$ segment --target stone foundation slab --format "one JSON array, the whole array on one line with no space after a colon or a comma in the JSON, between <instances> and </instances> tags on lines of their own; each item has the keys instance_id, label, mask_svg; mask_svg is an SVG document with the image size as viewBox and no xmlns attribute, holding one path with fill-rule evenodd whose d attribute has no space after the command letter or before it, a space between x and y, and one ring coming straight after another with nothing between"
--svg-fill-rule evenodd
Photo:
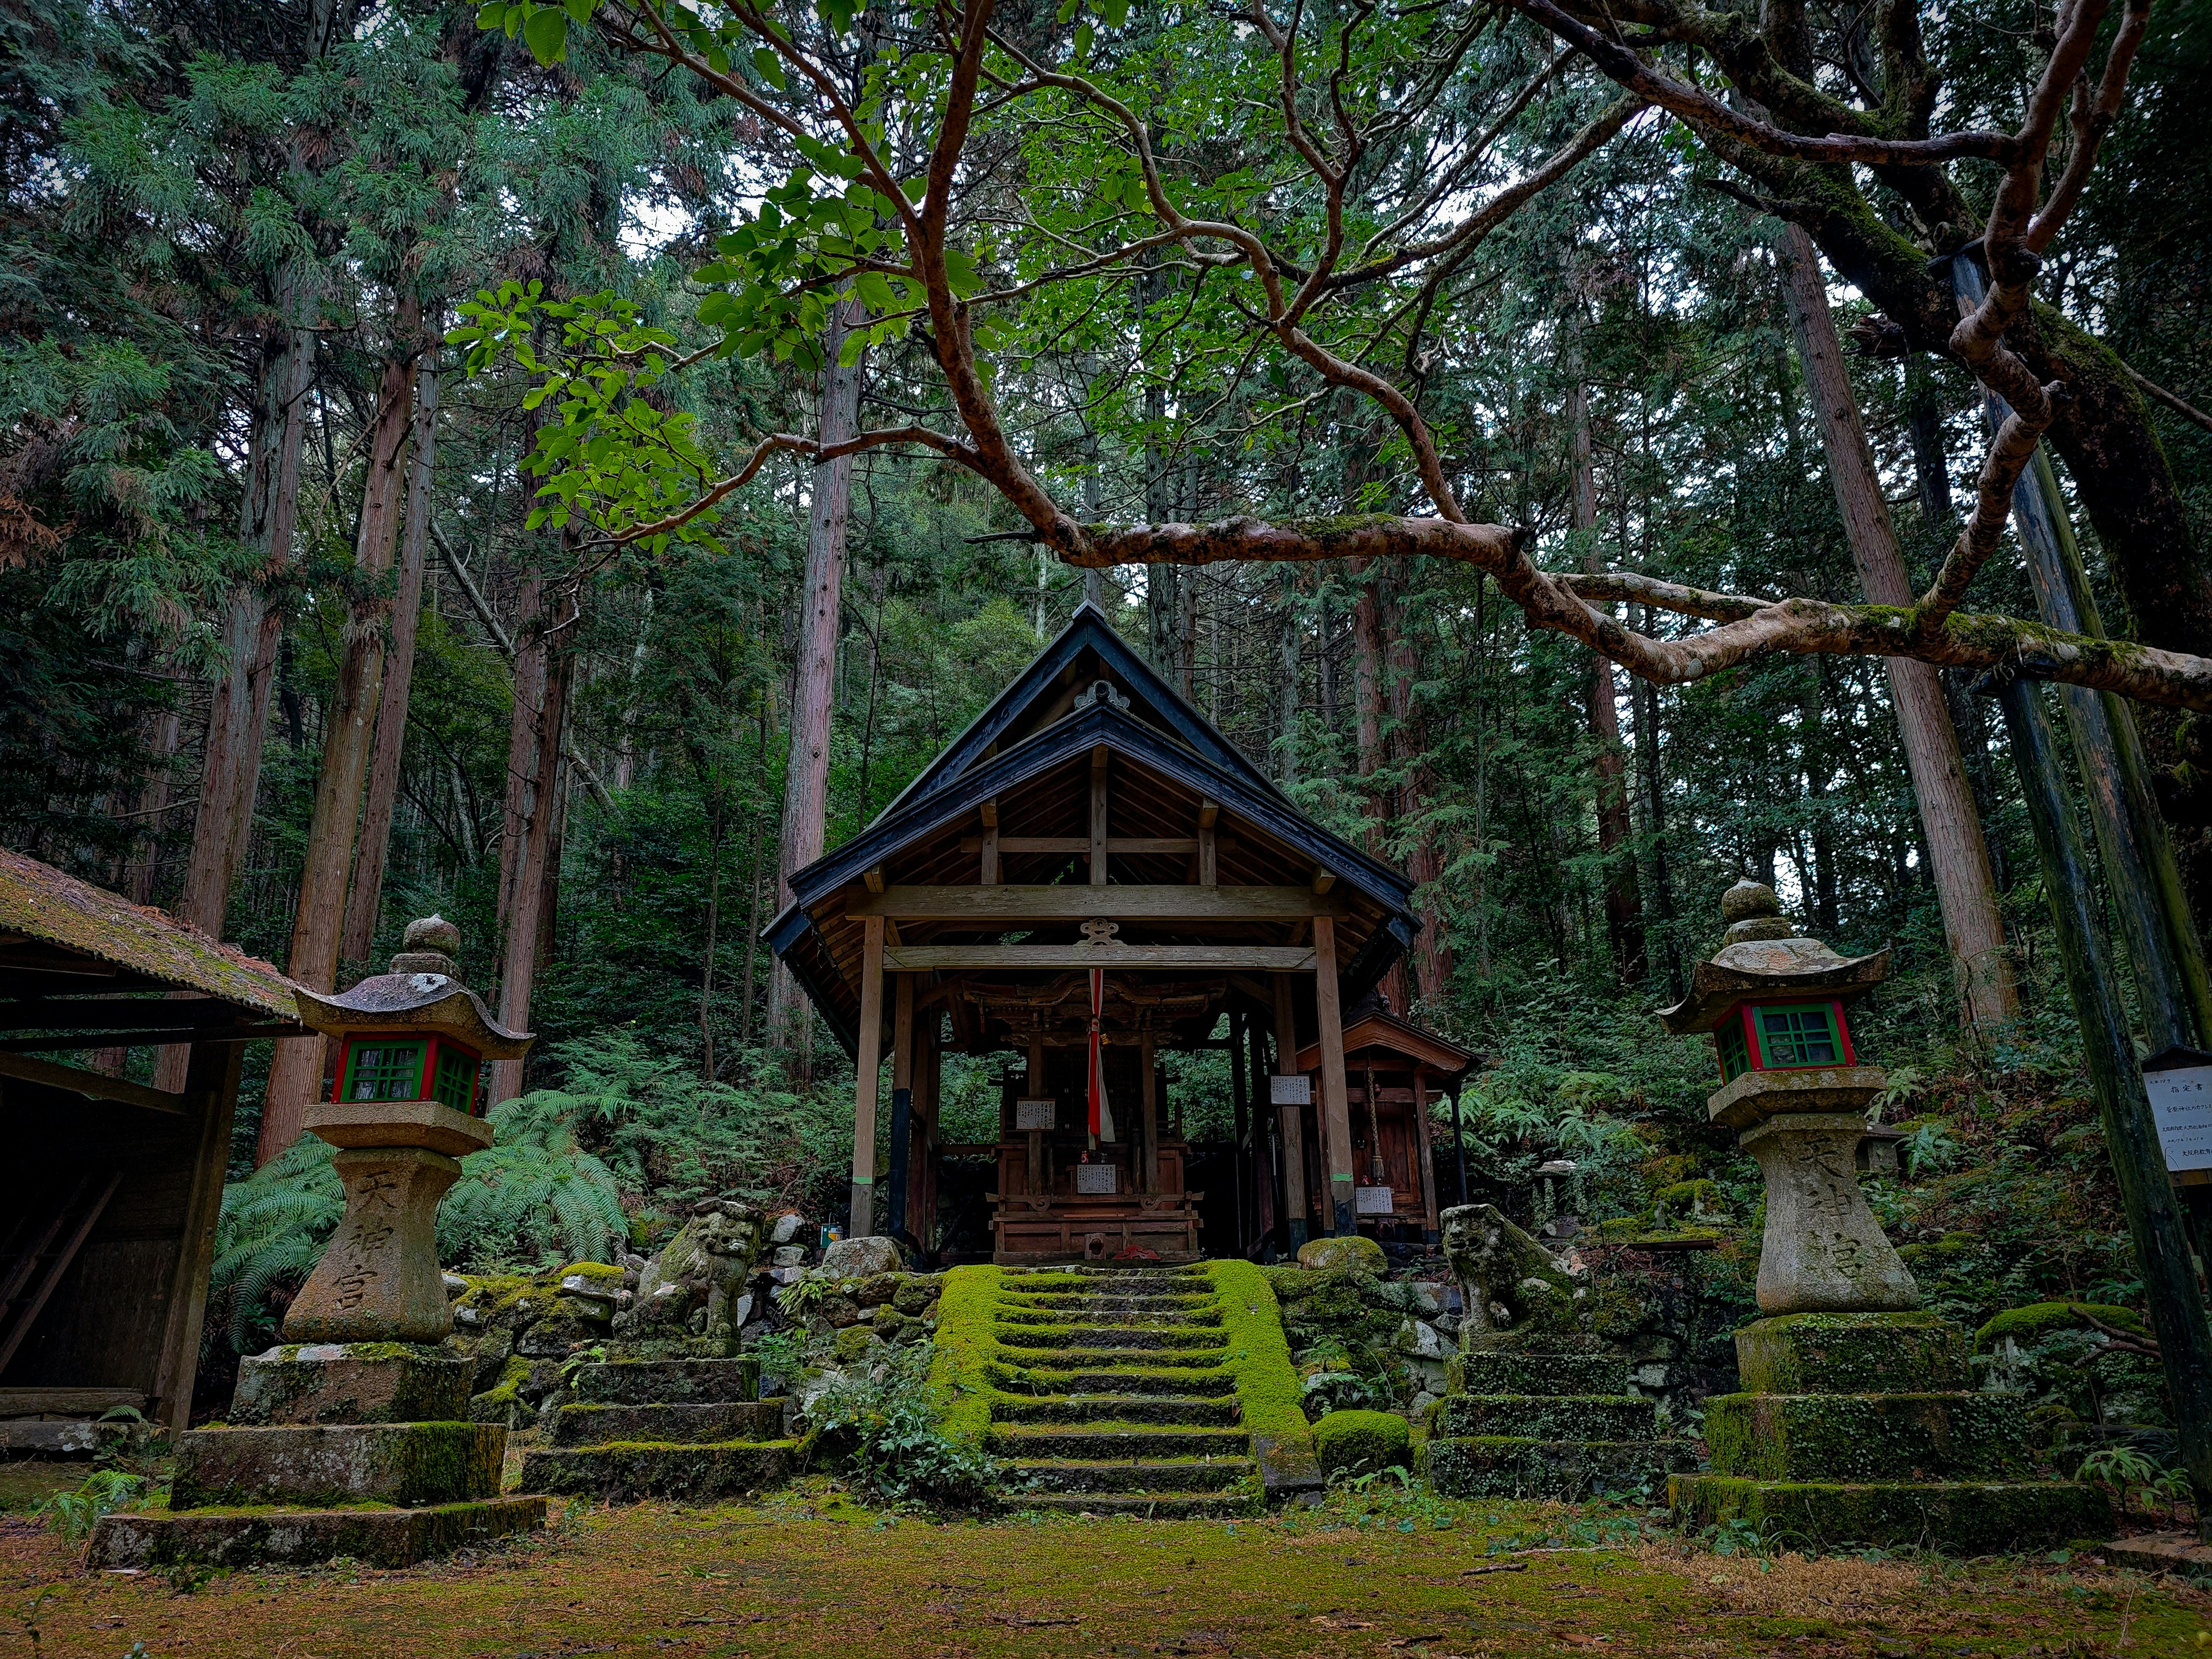
<instances>
[{"instance_id":1,"label":"stone foundation slab","mask_svg":"<svg viewBox=\"0 0 2212 1659\"><path fill-rule=\"evenodd\" d=\"M433 1346L399 1343L331 1343L280 1346L241 1360L229 1420L241 1425L441 1422L465 1419L473 1365Z\"/></svg>"},{"instance_id":2,"label":"stone foundation slab","mask_svg":"<svg viewBox=\"0 0 2212 1659\"><path fill-rule=\"evenodd\" d=\"M441 1422L206 1429L190 1431L179 1439L171 1503L177 1511L224 1506L283 1504L315 1510L366 1500L416 1506L447 1504L498 1496L507 1430L498 1425Z\"/></svg>"},{"instance_id":3,"label":"stone foundation slab","mask_svg":"<svg viewBox=\"0 0 2212 1659\"><path fill-rule=\"evenodd\" d=\"M2007 1395L1960 1392L1806 1395L1742 1394L1713 1397L1706 1402L1705 1433L1715 1474L1771 1480L1871 1481L2017 1479L2029 1471L2027 1422L2019 1401Z\"/></svg>"},{"instance_id":4,"label":"stone foundation slab","mask_svg":"<svg viewBox=\"0 0 2212 1659\"><path fill-rule=\"evenodd\" d=\"M1696 1468L1695 1448L1687 1441L1650 1439L1616 1441L1549 1440L1522 1436L1432 1437L1421 1450L1425 1471L1437 1493L1449 1498L1546 1498L1575 1502L1601 1492L1613 1492L1658 1485L1670 1476Z\"/></svg>"},{"instance_id":5,"label":"stone foundation slab","mask_svg":"<svg viewBox=\"0 0 2212 1659\"><path fill-rule=\"evenodd\" d=\"M2110 1536L2114 1523L2108 1499L2095 1487L2058 1482L1779 1482L1714 1475L1677 1475L1669 1481L1669 1500L1677 1521L1695 1527L1735 1522L1754 1526L1771 1540L1826 1549L1856 1545L1935 1547L1958 1553L2006 1553Z\"/></svg>"},{"instance_id":6,"label":"stone foundation slab","mask_svg":"<svg viewBox=\"0 0 2212 1659\"><path fill-rule=\"evenodd\" d=\"M1431 1407L1432 1432L1442 1437L1518 1437L1542 1440L1630 1441L1652 1439L1656 1435L1656 1401L1624 1394L1598 1395L1452 1395Z\"/></svg>"},{"instance_id":7,"label":"stone foundation slab","mask_svg":"<svg viewBox=\"0 0 2212 1659\"><path fill-rule=\"evenodd\" d=\"M1739 1373L1744 1393L1791 1395L1830 1394L1927 1393L1970 1389L1975 1387L1968 1361L1969 1339L1965 1329L1928 1313L1802 1313L1762 1319L1735 1334Z\"/></svg>"},{"instance_id":8,"label":"stone foundation slab","mask_svg":"<svg viewBox=\"0 0 2212 1659\"><path fill-rule=\"evenodd\" d=\"M617 1359L577 1368L573 1377L574 1396L580 1402L613 1405L637 1405L688 1402L732 1403L757 1401L759 1398L760 1361L753 1355L729 1358Z\"/></svg>"},{"instance_id":9,"label":"stone foundation slab","mask_svg":"<svg viewBox=\"0 0 2212 1659\"><path fill-rule=\"evenodd\" d=\"M617 1502L659 1497L700 1503L736 1498L781 1485L797 1470L799 1443L795 1440L702 1444L622 1443L577 1449L533 1449L526 1454L520 1482L525 1487L542 1492L596 1497Z\"/></svg>"},{"instance_id":10,"label":"stone foundation slab","mask_svg":"<svg viewBox=\"0 0 2212 1659\"><path fill-rule=\"evenodd\" d=\"M403 1567L434 1556L543 1527L547 1499L536 1496L486 1499L416 1509L301 1510L267 1508L187 1514L115 1513L99 1521L90 1544L87 1564L94 1570L194 1565L228 1569L260 1565L312 1565L343 1556L382 1569Z\"/></svg>"},{"instance_id":11,"label":"stone foundation slab","mask_svg":"<svg viewBox=\"0 0 2212 1659\"><path fill-rule=\"evenodd\" d=\"M785 1401L780 1399L765 1402L695 1402L633 1405L568 1404L556 1413L550 1439L556 1447L587 1447L615 1443L721 1443L736 1441L769 1441L781 1437Z\"/></svg>"},{"instance_id":12,"label":"stone foundation slab","mask_svg":"<svg viewBox=\"0 0 2212 1659\"><path fill-rule=\"evenodd\" d=\"M1527 1353L1502 1351L1475 1351L1455 1354L1446 1363L1449 1392L1478 1395L1625 1395L1628 1394L1630 1370L1627 1360L1616 1355Z\"/></svg>"}]
</instances>

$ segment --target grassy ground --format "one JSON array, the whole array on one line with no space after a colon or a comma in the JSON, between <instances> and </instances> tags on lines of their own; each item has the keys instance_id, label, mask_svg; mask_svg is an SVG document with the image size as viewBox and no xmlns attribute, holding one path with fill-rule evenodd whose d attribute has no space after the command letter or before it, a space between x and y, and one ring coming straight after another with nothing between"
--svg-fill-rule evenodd
<instances>
[{"instance_id":1,"label":"grassy ground","mask_svg":"<svg viewBox=\"0 0 2212 1659\"><path fill-rule=\"evenodd\" d=\"M1347 1504L1261 1522L1152 1522L1057 1518L942 1525L869 1512L818 1484L756 1507L562 1509L547 1534L487 1553L386 1574L347 1568L229 1576L179 1587L155 1576L86 1575L70 1548L23 1519L0 1519L0 1656L123 1659L141 1642L147 1656L288 1655L288 1659L398 1659L457 1654L555 1659L585 1654L939 1656L949 1659L1079 1656L1341 1656L1416 1659L1569 1654L1723 1656L2185 1655L2212 1654L2212 1595L2075 1561L1956 1563L1711 1555L1632 1520L1534 1504Z\"/></svg>"}]
</instances>

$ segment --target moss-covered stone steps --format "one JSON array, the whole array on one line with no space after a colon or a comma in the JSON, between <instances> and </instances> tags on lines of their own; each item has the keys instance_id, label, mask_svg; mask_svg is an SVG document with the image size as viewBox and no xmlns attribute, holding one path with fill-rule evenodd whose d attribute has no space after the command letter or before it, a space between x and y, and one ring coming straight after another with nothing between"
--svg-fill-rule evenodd
<instances>
[{"instance_id":1,"label":"moss-covered stone steps","mask_svg":"<svg viewBox=\"0 0 2212 1659\"><path fill-rule=\"evenodd\" d=\"M800 1443L795 1440L700 1444L618 1443L571 1449L534 1449L526 1453L521 1474L522 1486L540 1493L596 1497L610 1502L629 1502L653 1497L704 1501L741 1497L785 1484L796 1470Z\"/></svg>"},{"instance_id":2,"label":"moss-covered stone steps","mask_svg":"<svg viewBox=\"0 0 2212 1659\"><path fill-rule=\"evenodd\" d=\"M1241 1457L1165 1462L1152 1460L1020 1459L1011 1462L1008 1467L1030 1492L1139 1492L1169 1494L1224 1492L1251 1477L1255 1467L1249 1458Z\"/></svg>"},{"instance_id":3,"label":"moss-covered stone steps","mask_svg":"<svg viewBox=\"0 0 2212 1659\"><path fill-rule=\"evenodd\" d=\"M2001 1480L2025 1476L2031 1463L2025 1414L2014 1396L1960 1391L1917 1394L1741 1394L1717 1397L1707 1401L1706 1433L1717 1472L1770 1480L1838 1479L1853 1481L1928 1480Z\"/></svg>"},{"instance_id":4,"label":"moss-covered stone steps","mask_svg":"<svg viewBox=\"0 0 2212 1659\"><path fill-rule=\"evenodd\" d=\"M1072 1395L1099 1394L1177 1395L1214 1397L1236 1392L1237 1376L1231 1369L1218 1366L1187 1368L1133 1365L1124 1367L1066 1370L1030 1367L1010 1372L1000 1385L1009 1392Z\"/></svg>"},{"instance_id":5,"label":"moss-covered stone steps","mask_svg":"<svg viewBox=\"0 0 2212 1659\"><path fill-rule=\"evenodd\" d=\"M1630 1389L1630 1366L1623 1356L1600 1353L1473 1351L1455 1354L1447 1366L1451 1392L1474 1395L1626 1395Z\"/></svg>"},{"instance_id":6,"label":"moss-covered stone steps","mask_svg":"<svg viewBox=\"0 0 2212 1659\"><path fill-rule=\"evenodd\" d=\"M1825 1548L1848 1545L1935 1546L1960 1553L2002 1553L2110 1536L2113 1525L2112 1507L2099 1487L2068 1482L1781 1482L1714 1474L1676 1476L1668 1485L1675 1517L1689 1525L1747 1523L1772 1540Z\"/></svg>"},{"instance_id":7,"label":"moss-covered stone steps","mask_svg":"<svg viewBox=\"0 0 2212 1659\"><path fill-rule=\"evenodd\" d=\"M551 1431L551 1444L562 1447L597 1445L621 1442L650 1442L690 1444L780 1439L786 1401L776 1399L765 1401L692 1401L632 1405L567 1404L557 1409Z\"/></svg>"},{"instance_id":8,"label":"moss-covered stone steps","mask_svg":"<svg viewBox=\"0 0 2212 1659\"><path fill-rule=\"evenodd\" d=\"M1446 1437L1505 1435L1547 1439L1619 1441L1648 1439L1656 1435L1656 1401L1626 1395L1460 1395L1445 1397L1433 1412L1434 1432Z\"/></svg>"},{"instance_id":9,"label":"moss-covered stone steps","mask_svg":"<svg viewBox=\"0 0 2212 1659\"><path fill-rule=\"evenodd\" d=\"M1090 1460L1154 1459L1243 1455L1249 1438L1242 1429L1156 1424L1070 1426L994 1423L987 1443L995 1452L1017 1457Z\"/></svg>"},{"instance_id":10,"label":"moss-covered stone steps","mask_svg":"<svg viewBox=\"0 0 2212 1659\"><path fill-rule=\"evenodd\" d=\"M949 1401L946 1416L1006 1462L1006 1506L1158 1516L1251 1513L1265 1500L1320 1484L1279 1311L1264 1279L1245 1263L1218 1263L1167 1272L1067 1268L1030 1274L999 1269L956 1269L940 1310L938 1340L944 1356L932 1379Z\"/></svg>"},{"instance_id":11,"label":"moss-covered stone steps","mask_svg":"<svg viewBox=\"0 0 2212 1659\"><path fill-rule=\"evenodd\" d=\"M1568 1501L1601 1492L1616 1493L1658 1486L1669 1476L1695 1469L1698 1460L1693 1446L1688 1441L1645 1438L1624 1441L1543 1439L1522 1436L1468 1436L1431 1438L1422 1450L1425 1468L1438 1492L1462 1497L1510 1498L1543 1497Z\"/></svg>"},{"instance_id":12,"label":"moss-covered stone steps","mask_svg":"<svg viewBox=\"0 0 2212 1659\"><path fill-rule=\"evenodd\" d=\"M1011 1396L994 1407L994 1422L1073 1424L1116 1421L1216 1426L1233 1425L1238 1419L1238 1406L1233 1394L1218 1397L1183 1395L1100 1394Z\"/></svg>"}]
</instances>

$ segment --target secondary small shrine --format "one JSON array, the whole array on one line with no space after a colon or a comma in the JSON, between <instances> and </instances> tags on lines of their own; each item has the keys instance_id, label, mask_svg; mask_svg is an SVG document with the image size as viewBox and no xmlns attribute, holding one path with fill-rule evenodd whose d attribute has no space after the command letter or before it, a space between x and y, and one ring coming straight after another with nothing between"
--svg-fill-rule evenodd
<instances>
[{"instance_id":1,"label":"secondary small shrine","mask_svg":"<svg viewBox=\"0 0 2212 1659\"><path fill-rule=\"evenodd\" d=\"M1409 1237L1433 1243L1440 1238L1438 1186L1434 1164L1431 1108L1445 1094L1455 1097L1475 1054L1394 1013L1377 994L1354 1010L1343 1038L1353 1144L1355 1220L1361 1231L1382 1238ZM1317 1076L1323 1063L1318 1042L1302 1047L1296 1061L1301 1076ZM1316 1180L1308 1184L1305 1206L1317 1208L1322 1197Z\"/></svg>"},{"instance_id":2,"label":"secondary small shrine","mask_svg":"<svg viewBox=\"0 0 2212 1659\"><path fill-rule=\"evenodd\" d=\"M1315 824L1124 642L1101 611L1085 604L1059 637L857 838L790 878L793 902L769 927L767 939L857 1063L851 1226L856 1235L884 1231L933 1250L939 1158L953 1150L981 1151L994 1159L994 1259L1015 1264L1141 1255L1180 1261L1202 1252L1197 1199L1184 1180L1188 1144L1164 1097L1159 1060L1169 1051L1226 1046L1214 1035L1226 1012L1274 1033L1274 1073L1291 1083L1310 1072L1318 1098L1310 1120L1287 1102L1249 1150L1252 1178L1304 1212L1310 1184L1321 1231L1354 1232L1361 1177L1347 1078L1342 1009L1371 988L1413 937L1406 878ZM1007 1057L998 1138L980 1148L952 1149L939 1135L940 1057L952 1051ZM880 1067L888 1054L893 1076L887 1157L877 1146ZM1310 1067L1298 1060L1298 1025L1315 1032Z\"/></svg>"}]
</instances>

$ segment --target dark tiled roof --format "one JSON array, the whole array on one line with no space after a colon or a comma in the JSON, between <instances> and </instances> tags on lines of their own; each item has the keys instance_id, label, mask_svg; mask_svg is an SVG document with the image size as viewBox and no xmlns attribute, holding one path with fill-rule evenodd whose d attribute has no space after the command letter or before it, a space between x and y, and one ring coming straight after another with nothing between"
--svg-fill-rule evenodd
<instances>
[{"instance_id":1,"label":"dark tiled roof","mask_svg":"<svg viewBox=\"0 0 2212 1659\"><path fill-rule=\"evenodd\" d=\"M12 850L0 848L0 936L9 934L97 959L161 987L195 991L290 1022L299 1016L293 983L272 965L216 940L156 908L141 906Z\"/></svg>"}]
</instances>

